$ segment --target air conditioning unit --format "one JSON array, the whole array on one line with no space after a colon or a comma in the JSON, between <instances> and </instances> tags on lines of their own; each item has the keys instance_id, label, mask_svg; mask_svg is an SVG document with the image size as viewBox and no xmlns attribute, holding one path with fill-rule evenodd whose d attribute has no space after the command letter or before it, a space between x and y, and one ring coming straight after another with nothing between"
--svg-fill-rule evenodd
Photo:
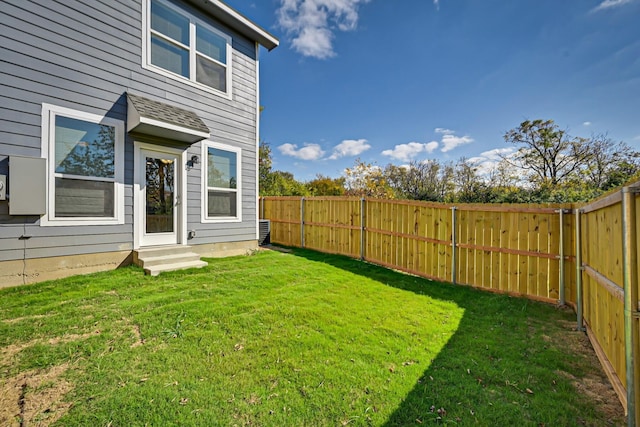
<instances>
[{"instance_id":1,"label":"air conditioning unit","mask_svg":"<svg viewBox=\"0 0 640 427\"><path fill-rule=\"evenodd\" d=\"M259 222L259 238L258 242L260 246L270 245L270 220L260 219Z\"/></svg>"}]
</instances>

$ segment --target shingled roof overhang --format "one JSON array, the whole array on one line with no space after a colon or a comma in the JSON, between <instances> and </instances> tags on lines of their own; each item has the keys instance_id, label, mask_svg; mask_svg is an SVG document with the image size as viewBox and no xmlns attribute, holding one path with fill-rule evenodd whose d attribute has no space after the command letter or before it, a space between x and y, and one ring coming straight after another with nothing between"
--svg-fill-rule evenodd
<instances>
[{"instance_id":1,"label":"shingled roof overhang","mask_svg":"<svg viewBox=\"0 0 640 427\"><path fill-rule=\"evenodd\" d=\"M154 136L190 144L210 138L210 130L196 113L158 101L127 93L127 131L139 134Z\"/></svg>"},{"instance_id":2,"label":"shingled roof overhang","mask_svg":"<svg viewBox=\"0 0 640 427\"><path fill-rule=\"evenodd\" d=\"M241 34L259 43L270 51L279 45L278 39L229 6L219 0L187 0L187 2L197 7L206 12L213 17Z\"/></svg>"}]
</instances>

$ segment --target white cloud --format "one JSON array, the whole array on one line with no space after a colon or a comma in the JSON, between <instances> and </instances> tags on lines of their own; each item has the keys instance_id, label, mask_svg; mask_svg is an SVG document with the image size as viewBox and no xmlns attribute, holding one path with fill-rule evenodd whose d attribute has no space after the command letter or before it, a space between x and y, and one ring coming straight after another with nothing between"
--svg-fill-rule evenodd
<instances>
[{"instance_id":1,"label":"white cloud","mask_svg":"<svg viewBox=\"0 0 640 427\"><path fill-rule=\"evenodd\" d=\"M426 144L425 145L425 151L428 153L430 153L437 149L439 145L437 141L432 141Z\"/></svg>"},{"instance_id":2,"label":"white cloud","mask_svg":"<svg viewBox=\"0 0 640 427\"><path fill-rule=\"evenodd\" d=\"M444 153L452 150L461 145L470 143L475 141L474 139L467 135L459 137L455 135L456 131L446 128L437 127L434 130L435 133L442 135L441 142L442 149L440 150Z\"/></svg>"},{"instance_id":3,"label":"white cloud","mask_svg":"<svg viewBox=\"0 0 640 427\"><path fill-rule=\"evenodd\" d=\"M600 4L593 9L592 8L592 12L595 12L603 10L611 9L617 7L619 7L632 2L636 0L603 0Z\"/></svg>"},{"instance_id":4,"label":"white cloud","mask_svg":"<svg viewBox=\"0 0 640 427\"><path fill-rule=\"evenodd\" d=\"M498 148L490 150L481 153L480 156L481 158L493 160L498 160L515 152L516 150L513 148Z\"/></svg>"},{"instance_id":5,"label":"white cloud","mask_svg":"<svg viewBox=\"0 0 640 427\"><path fill-rule=\"evenodd\" d=\"M487 159L481 156L476 156L478 157L474 157L468 158L466 159L467 163L475 165L479 164L483 162L487 161Z\"/></svg>"},{"instance_id":6,"label":"white cloud","mask_svg":"<svg viewBox=\"0 0 640 427\"><path fill-rule=\"evenodd\" d=\"M517 151L513 148L497 148L483 152L478 156L467 159L468 163L476 167L479 175L486 177L492 172L504 157L509 157Z\"/></svg>"},{"instance_id":7,"label":"white cloud","mask_svg":"<svg viewBox=\"0 0 640 427\"><path fill-rule=\"evenodd\" d=\"M371 0L280 0L281 5L277 12L278 23L287 33L291 38L293 49L304 56L325 59L335 56L333 48L334 31L352 31L357 27L358 19L358 6Z\"/></svg>"},{"instance_id":8,"label":"white cloud","mask_svg":"<svg viewBox=\"0 0 640 427\"><path fill-rule=\"evenodd\" d=\"M583 121L583 126L591 126L592 123L589 121L585 121L584 123Z\"/></svg>"},{"instance_id":9,"label":"white cloud","mask_svg":"<svg viewBox=\"0 0 640 427\"><path fill-rule=\"evenodd\" d=\"M324 152L318 144L304 144L304 147L298 149L298 145L286 143L277 147L280 152L284 155L294 157L303 160L317 160L321 158L324 154Z\"/></svg>"},{"instance_id":10,"label":"white cloud","mask_svg":"<svg viewBox=\"0 0 640 427\"><path fill-rule=\"evenodd\" d=\"M381 155L387 156L400 161L409 162L421 153L430 153L437 149L439 145L437 141L431 141L433 142L425 143L411 142L407 144L401 144L397 145L392 149L383 151Z\"/></svg>"},{"instance_id":11,"label":"white cloud","mask_svg":"<svg viewBox=\"0 0 640 427\"><path fill-rule=\"evenodd\" d=\"M433 0L433 3L437 10L439 10L439 0Z\"/></svg>"},{"instance_id":12,"label":"white cloud","mask_svg":"<svg viewBox=\"0 0 640 427\"><path fill-rule=\"evenodd\" d=\"M343 140L341 143L334 147L333 152L329 159L332 160L347 156L356 156L371 148L366 139L359 139L357 140Z\"/></svg>"},{"instance_id":13,"label":"white cloud","mask_svg":"<svg viewBox=\"0 0 640 427\"><path fill-rule=\"evenodd\" d=\"M466 135L461 137L456 136L452 134L445 134L442 138L442 147L441 151L446 152L450 151L458 147L458 146L474 142L474 139Z\"/></svg>"},{"instance_id":14,"label":"white cloud","mask_svg":"<svg viewBox=\"0 0 640 427\"><path fill-rule=\"evenodd\" d=\"M468 160L469 164L475 167L478 176L487 178L495 169L499 162L500 161L494 160L489 160L481 158L475 157Z\"/></svg>"},{"instance_id":15,"label":"white cloud","mask_svg":"<svg viewBox=\"0 0 640 427\"><path fill-rule=\"evenodd\" d=\"M453 134L456 132L454 131L449 129L443 128L435 128L434 130L436 133L448 135L446 134Z\"/></svg>"}]
</instances>

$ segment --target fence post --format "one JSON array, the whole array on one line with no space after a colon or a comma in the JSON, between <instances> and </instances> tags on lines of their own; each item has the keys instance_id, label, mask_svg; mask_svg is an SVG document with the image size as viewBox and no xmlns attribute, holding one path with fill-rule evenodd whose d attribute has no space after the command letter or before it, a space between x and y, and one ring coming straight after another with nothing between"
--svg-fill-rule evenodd
<instances>
[{"instance_id":1,"label":"fence post","mask_svg":"<svg viewBox=\"0 0 640 427\"><path fill-rule=\"evenodd\" d=\"M366 220L365 211L365 198L361 198L361 205L360 210L361 208L360 225L360 259L363 260L365 259L365 218Z\"/></svg>"},{"instance_id":2,"label":"fence post","mask_svg":"<svg viewBox=\"0 0 640 427\"><path fill-rule=\"evenodd\" d=\"M637 408L638 390L639 365L637 359L638 319L639 321L637 285L638 275L637 260L636 210L635 203L635 188L626 187L622 188L622 201L623 265L624 300L625 349L627 396L628 427L640 426L640 415Z\"/></svg>"},{"instance_id":3,"label":"fence post","mask_svg":"<svg viewBox=\"0 0 640 427\"><path fill-rule=\"evenodd\" d=\"M560 306L564 306L566 301L565 280L565 268L564 245L564 209L560 208L558 212L559 212L559 289L559 299L558 303Z\"/></svg>"},{"instance_id":4,"label":"fence post","mask_svg":"<svg viewBox=\"0 0 640 427\"><path fill-rule=\"evenodd\" d=\"M456 236L457 232L456 213L457 208L455 206L451 207L452 213L452 258L451 262L452 270L452 283L457 285L457 265L456 252L457 240Z\"/></svg>"},{"instance_id":5,"label":"fence post","mask_svg":"<svg viewBox=\"0 0 640 427\"><path fill-rule=\"evenodd\" d=\"M582 257L581 226L581 216L582 210L577 208L575 212L576 216L576 258L576 297L577 331L585 331L583 323L583 311L582 278L582 273L583 269L582 264Z\"/></svg>"},{"instance_id":6,"label":"fence post","mask_svg":"<svg viewBox=\"0 0 640 427\"><path fill-rule=\"evenodd\" d=\"M300 219L301 229L301 248L305 248L305 243L304 222L304 215L305 211L304 206L305 199L303 196L301 199L300 213L301 217Z\"/></svg>"},{"instance_id":7,"label":"fence post","mask_svg":"<svg viewBox=\"0 0 640 427\"><path fill-rule=\"evenodd\" d=\"M261 203L261 219L265 219L264 214L265 206L265 201L264 197L260 197L259 200Z\"/></svg>"}]
</instances>

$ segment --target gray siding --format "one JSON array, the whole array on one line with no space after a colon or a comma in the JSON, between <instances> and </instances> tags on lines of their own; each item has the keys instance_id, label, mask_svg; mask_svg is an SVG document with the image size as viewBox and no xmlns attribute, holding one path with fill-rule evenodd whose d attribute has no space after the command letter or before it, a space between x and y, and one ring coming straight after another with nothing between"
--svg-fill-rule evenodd
<instances>
[{"instance_id":1,"label":"gray siding","mask_svg":"<svg viewBox=\"0 0 640 427\"><path fill-rule=\"evenodd\" d=\"M194 111L202 118L211 131L213 141L242 148L243 221L239 223L201 224L201 170L197 167L187 172L188 230L197 230L197 238L189 242L195 244L250 240L256 239L256 90L255 43L209 19L211 24L233 36L232 70L233 98L229 100L142 68L142 0L2 0L0 18L0 174L8 174L7 157L13 155L41 157L41 107L46 103L126 121L126 102L122 94L128 91ZM0 261L28 258L128 250L133 249L133 138L127 134L125 144L125 225L41 227L39 217L9 217L7 201L0 201ZM200 154L200 143L189 147L189 155ZM19 240L22 235L33 236L27 240ZM196 14L194 9L181 5Z\"/></svg>"}]
</instances>

